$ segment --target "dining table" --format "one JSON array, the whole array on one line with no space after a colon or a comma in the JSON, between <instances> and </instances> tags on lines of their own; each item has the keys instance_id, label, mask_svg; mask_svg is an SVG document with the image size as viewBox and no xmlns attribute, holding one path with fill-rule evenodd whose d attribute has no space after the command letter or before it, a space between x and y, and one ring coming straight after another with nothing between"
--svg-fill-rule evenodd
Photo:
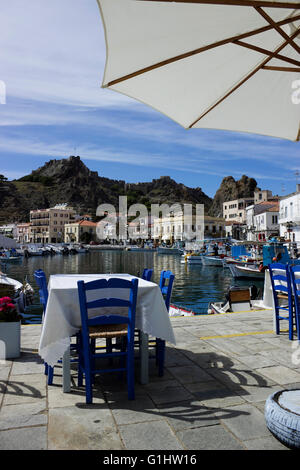
<instances>
[{"instance_id":1,"label":"dining table","mask_svg":"<svg viewBox=\"0 0 300 470\"><path fill-rule=\"evenodd\" d=\"M50 275L48 285L48 301L43 320L39 346L39 355L49 366L53 366L62 358L63 380L63 392L70 392L71 388L70 355L70 349L71 337L80 331L81 325L81 318L77 282L81 280L87 282L99 279L119 278L130 280L137 277L126 273L101 274L58 274ZM148 340L149 336L160 338L172 344L176 343L169 315L161 290L156 283L138 278L138 289L135 327L140 333L140 382L145 385L149 381L149 364ZM128 290L122 289L114 290L114 297L128 299ZM104 315L108 313L105 308L95 309L88 316ZM109 289L103 289L100 297L108 297L112 294ZM124 309L114 313L126 315ZM97 291L90 294L97 295Z\"/></svg>"}]
</instances>

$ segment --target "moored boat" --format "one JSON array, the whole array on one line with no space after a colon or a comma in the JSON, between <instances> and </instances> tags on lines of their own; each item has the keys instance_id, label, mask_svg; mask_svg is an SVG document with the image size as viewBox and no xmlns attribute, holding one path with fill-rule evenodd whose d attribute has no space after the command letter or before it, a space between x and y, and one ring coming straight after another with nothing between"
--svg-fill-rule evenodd
<instances>
[{"instance_id":1,"label":"moored boat","mask_svg":"<svg viewBox=\"0 0 300 470\"><path fill-rule=\"evenodd\" d=\"M228 264L231 273L234 278L247 278L264 279L265 275L265 272L258 267L253 265L251 266L243 266L236 264L230 264L229 266Z\"/></svg>"},{"instance_id":2,"label":"moored boat","mask_svg":"<svg viewBox=\"0 0 300 470\"><path fill-rule=\"evenodd\" d=\"M196 313L190 310L171 304L169 308L169 316L173 317L176 316L191 316L196 315Z\"/></svg>"},{"instance_id":3,"label":"moored boat","mask_svg":"<svg viewBox=\"0 0 300 470\"><path fill-rule=\"evenodd\" d=\"M244 287L240 287L232 286L227 293L226 298L224 302L210 302L208 309L208 314L215 314L235 312L241 312L245 311L258 310L259 308L254 306L253 302L257 297L258 291L256 286Z\"/></svg>"},{"instance_id":4,"label":"moored boat","mask_svg":"<svg viewBox=\"0 0 300 470\"><path fill-rule=\"evenodd\" d=\"M22 261L22 256L14 250L13 249L11 250L5 250L1 252L0 253L0 262L5 264L6 263L17 263Z\"/></svg>"},{"instance_id":5,"label":"moored boat","mask_svg":"<svg viewBox=\"0 0 300 470\"><path fill-rule=\"evenodd\" d=\"M28 305L32 305L33 297L34 290L26 280L23 284L15 279L10 278L4 273L0 272L0 297L4 297L7 296L12 298L16 305L19 313L23 313Z\"/></svg>"},{"instance_id":6,"label":"moored boat","mask_svg":"<svg viewBox=\"0 0 300 470\"><path fill-rule=\"evenodd\" d=\"M204 266L216 266L223 267L223 263L224 257L206 255L202 257L202 262Z\"/></svg>"},{"instance_id":7,"label":"moored boat","mask_svg":"<svg viewBox=\"0 0 300 470\"><path fill-rule=\"evenodd\" d=\"M179 255L183 254L184 251L182 249L174 247L163 247L161 246L157 248L158 255L159 254L164 254Z\"/></svg>"}]
</instances>

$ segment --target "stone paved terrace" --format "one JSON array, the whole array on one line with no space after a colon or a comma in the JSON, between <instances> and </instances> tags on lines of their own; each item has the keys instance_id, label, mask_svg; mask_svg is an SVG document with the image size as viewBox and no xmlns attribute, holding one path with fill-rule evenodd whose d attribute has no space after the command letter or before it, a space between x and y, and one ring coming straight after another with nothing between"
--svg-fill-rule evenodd
<instances>
[{"instance_id":1,"label":"stone paved terrace","mask_svg":"<svg viewBox=\"0 0 300 470\"><path fill-rule=\"evenodd\" d=\"M233 450L288 450L271 435L265 424L264 407L266 398L275 391L287 388L296 388L300 386L300 362L297 358L297 341L289 341L287 331L277 336L273 331L272 311L255 312L173 318L172 322L177 340L176 348L168 344L164 378L158 378L152 359L149 385L136 384L136 400L132 402L127 401L126 383L119 380L115 375L105 375L105 380L97 385L97 390L93 405L86 405L84 391L76 387L76 370L73 371L73 381L71 393L63 394L61 386L61 366L55 367L54 386L47 387L43 365L37 353L41 325L22 326L22 357L13 361L7 361L0 366L0 449L99 450Z\"/></svg>"}]
</instances>

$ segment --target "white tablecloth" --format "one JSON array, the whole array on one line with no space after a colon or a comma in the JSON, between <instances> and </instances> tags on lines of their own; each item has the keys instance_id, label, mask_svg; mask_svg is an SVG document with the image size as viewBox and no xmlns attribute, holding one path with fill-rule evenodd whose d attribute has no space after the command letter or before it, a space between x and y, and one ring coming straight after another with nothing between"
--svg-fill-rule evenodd
<instances>
[{"instance_id":1,"label":"white tablecloth","mask_svg":"<svg viewBox=\"0 0 300 470\"><path fill-rule=\"evenodd\" d=\"M77 281L80 280L87 282L97 279L115 277L130 279L135 277L128 274L105 274L65 275L50 275L48 287L49 294L46 312L44 318L39 347L39 354L48 364L52 366L59 360L70 345L70 336L78 332L81 326L81 321L77 285ZM136 328L150 335L161 338L171 343L175 344L175 339L170 320L159 286L156 284L139 278L136 317ZM101 291L101 296L109 297L109 290ZM122 292L122 288L118 292L118 297L123 297ZM95 316L100 313L95 311ZM117 297L115 291L113 296ZM103 308L101 313L105 313Z\"/></svg>"}]
</instances>

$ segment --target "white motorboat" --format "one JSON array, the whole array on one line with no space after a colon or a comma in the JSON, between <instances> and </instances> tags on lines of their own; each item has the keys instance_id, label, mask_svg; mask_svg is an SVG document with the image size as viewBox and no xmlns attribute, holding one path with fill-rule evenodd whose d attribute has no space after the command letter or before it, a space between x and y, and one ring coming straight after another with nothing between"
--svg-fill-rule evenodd
<instances>
[{"instance_id":1,"label":"white motorboat","mask_svg":"<svg viewBox=\"0 0 300 470\"><path fill-rule=\"evenodd\" d=\"M158 255L159 254L166 254L177 255L181 255L185 252L182 249L174 247L163 247L161 246L157 248Z\"/></svg>"},{"instance_id":2,"label":"white motorboat","mask_svg":"<svg viewBox=\"0 0 300 470\"><path fill-rule=\"evenodd\" d=\"M38 247L34 245L29 245L27 248L28 255L31 256L43 256L44 254L44 250L40 247Z\"/></svg>"},{"instance_id":3,"label":"white motorboat","mask_svg":"<svg viewBox=\"0 0 300 470\"><path fill-rule=\"evenodd\" d=\"M258 310L259 308L253 305L253 301L257 296L258 292L256 286L251 286L247 288L234 286L229 289L228 293L224 302L210 302L208 309L208 314L217 314L235 312L241 312L245 311Z\"/></svg>"},{"instance_id":4,"label":"white motorboat","mask_svg":"<svg viewBox=\"0 0 300 470\"><path fill-rule=\"evenodd\" d=\"M16 304L19 312L20 313L24 312L26 307L27 306L32 304L34 291L32 287L26 282L22 283L14 279L10 278L4 273L0 272L0 287L5 289L6 285L8 288L13 287L14 289L14 295L10 295Z\"/></svg>"},{"instance_id":5,"label":"white motorboat","mask_svg":"<svg viewBox=\"0 0 300 470\"><path fill-rule=\"evenodd\" d=\"M206 255L202 257L202 262L204 266L216 266L223 267L224 258L222 257Z\"/></svg>"},{"instance_id":6,"label":"white motorboat","mask_svg":"<svg viewBox=\"0 0 300 470\"><path fill-rule=\"evenodd\" d=\"M261 270L257 267L253 265L251 266L241 266L237 264L229 264L228 266L230 270L233 277L236 278L253 278L260 279L264 280L265 274L264 270Z\"/></svg>"},{"instance_id":7,"label":"white motorboat","mask_svg":"<svg viewBox=\"0 0 300 470\"><path fill-rule=\"evenodd\" d=\"M182 263L193 264L202 264L202 259L204 255L200 253L194 252L190 253L186 253L185 255L182 255Z\"/></svg>"},{"instance_id":8,"label":"white motorboat","mask_svg":"<svg viewBox=\"0 0 300 470\"><path fill-rule=\"evenodd\" d=\"M186 309L175 305L171 304L169 308L169 315L170 317L183 316L191 316L195 315L195 312Z\"/></svg>"},{"instance_id":9,"label":"white motorboat","mask_svg":"<svg viewBox=\"0 0 300 470\"><path fill-rule=\"evenodd\" d=\"M5 250L1 252L0 253L0 262L4 263L4 264L8 262L8 263L21 262L23 258L22 257L22 256L15 251L9 250Z\"/></svg>"},{"instance_id":10,"label":"white motorboat","mask_svg":"<svg viewBox=\"0 0 300 470\"><path fill-rule=\"evenodd\" d=\"M88 251L88 249L81 245L74 245L75 250L76 248L77 253L87 253Z\"/></svg>"}]
</instances>

